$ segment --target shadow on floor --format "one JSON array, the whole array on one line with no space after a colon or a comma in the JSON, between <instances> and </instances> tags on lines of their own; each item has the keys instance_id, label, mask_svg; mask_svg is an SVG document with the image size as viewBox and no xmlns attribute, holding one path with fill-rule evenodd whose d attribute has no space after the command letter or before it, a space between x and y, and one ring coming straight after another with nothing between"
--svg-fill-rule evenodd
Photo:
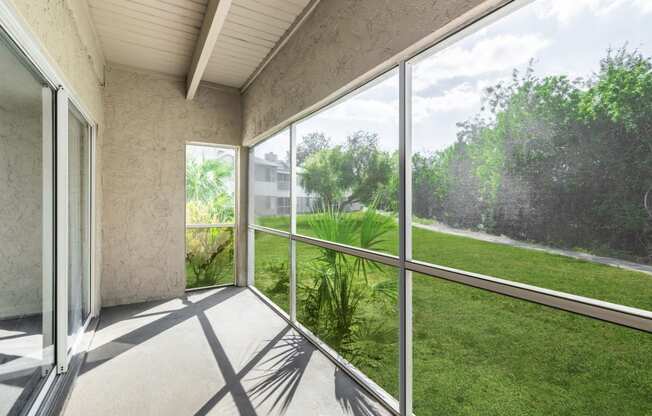
<instances>
[{"instance_id":1,"label":"shadow on floor","mask_svg":"<svg viewBox=\"0 0 652 416\"><path fill-rule=\"evenodd\" d=\"M345 414L357 416L378 416L387 414L347 375L337 369L322 356L317 371L334 371L333 385L328 386L328 377L319 378L320 385L313 385L314 379L305 380L306 370L315 354L321 354L313 345L287 325L279 325L280 318L265 305L261 311L266 313L253 319L268 320L275 324L268 328L280 328L269 332L266 338L250 340L255 349L244 363L232 363L222 339L214 331L221 324L214 319L215 315L207 315L208 310L236 296L244 294L237 302L255 302L251 307L260 308L261 301L245 288L227 288L204 293L194 293L172 302L150 302L136 305L108 308L103 311L98 328L98 332L137 318L149 318L148 322L133 325L130 332L115 337L90 350L79 374L86 374L135 348L162 333L190 319L196 319L201 329L197 336L203 335L224 382L214 394L206 396L195 409L194 414L198 416L217 414L221 401L230 395L235 411L241 416L253 416L261 414L286 415L298 392L302 390L302 403L311 398L316 389L326 391L325 397L331 397L330 411L322 414ZM241 332L236 328L227 333L230 341ZM308 410L304 413L294 405L293 414L312 414ZM234 349L232 341L228 352L233 355ZM229 314L230 309L220 312Z\"/></svg>"}]
</instances>

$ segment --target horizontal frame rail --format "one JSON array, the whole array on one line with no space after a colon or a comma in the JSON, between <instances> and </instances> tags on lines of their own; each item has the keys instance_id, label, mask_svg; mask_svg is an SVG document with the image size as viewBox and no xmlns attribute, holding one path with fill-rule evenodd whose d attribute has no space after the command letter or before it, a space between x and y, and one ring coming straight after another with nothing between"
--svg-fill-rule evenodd
<instances>
[{"instance_id":1,"label":"horizontal frame rail","mask_svg":"<svg viewBox=\"0 0 652 416\"><path fill-rule=\"evenodd\" d=\"M188 229L197 229L218 228L235 228L235 223L220 223L216 224L187 224L186 227Z\"/></svg>"},{"instance_id":2,"label":"horizontal frame rail","mask_svg":"<svg viewBox=\"0 0 652 416\"><path fill-rule=\"evenodd\" d=\"M300 235L291 235L291 239L297 241L332 250L349 255L359 257L386 265L398 268L400 265L400 261L398 257L391 255L359 248L342 244Z\"/></svg>"},{"instance_id":3,"label":"horizontal frame rail","mask_svg":"<svg viewBox=\"0 0 652 416\"><path fill-rule=\"evenodd\" d=\"M643 331L652 333L652 312L640 309L607 302L512 281L425 263L407 259L403 264L406 270L457 283L531 302ZM387 254L371 251L301 235L293 235L289 233L260 226L250 226L250 229L290 239L296 241L381 263L390 266L400 268L402 263L398 257Z\"/></svg>"},{"instance_id":4,"label":"horizontal frame rail","mask_svg":"<svg viewBox=\"0 0 652 416\"><path fill-rule=\"evenodd\" d=\"M652 332L652 313L647 311L557 291L511 281L453 269L440 266L436 266L414 261L406 261L406 269L415 272L477 288L554 308L648 332Z\"/></svg>"},{"instance_id":5,"label":"horizontal frame rail","mask_svg":"<svg viewBox=\"0 0 652 416\"><path fill-rule=\"evenodd\" d=\"M258 231L266 233L280 237L288 238L289 240L290 236L290 233L284 231L278 230L271 228L266 227L257 225L249 225L249 229L251 230Z\"/></svg>"}]
</instances>

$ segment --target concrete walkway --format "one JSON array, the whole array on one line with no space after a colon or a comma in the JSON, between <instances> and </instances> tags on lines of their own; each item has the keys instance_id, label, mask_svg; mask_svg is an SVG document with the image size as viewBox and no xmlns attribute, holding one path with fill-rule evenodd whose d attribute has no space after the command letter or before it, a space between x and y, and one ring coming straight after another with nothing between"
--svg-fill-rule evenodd
<instances>
[{"instance_id":1,"label":"concrete walkway","mask_svg":"<svg viewBox=\"0 0 652 416\"><path fill-rule=\"evenodd\" d=\"M389 412L371 397L355 382L301 336L247 288L222 288L189 294L184 297L165 302L153 302L104 309L87 357L64 411L65 416L186 415L323 415L390 416Z\"/></svg>"},{"instance_id":2,"label":"concrete walkway","mask_svg":"<svg viewBox=\"0 0 652 416\"><path fill-rule=\"evenodd\" d=\"M503 235L499 236L477 231L458 229L439 223L431 224L423 224L413 223L414 227L420 228L453 235L494 243L502 244L525 249L541 251L552 254L559 255L611 266L633 271L636 271L652 275L652 266L636 263L614 258L593 255L591 254L562 249L552 248L542 245L514 240Z\"/></svg>"}]
</instances>

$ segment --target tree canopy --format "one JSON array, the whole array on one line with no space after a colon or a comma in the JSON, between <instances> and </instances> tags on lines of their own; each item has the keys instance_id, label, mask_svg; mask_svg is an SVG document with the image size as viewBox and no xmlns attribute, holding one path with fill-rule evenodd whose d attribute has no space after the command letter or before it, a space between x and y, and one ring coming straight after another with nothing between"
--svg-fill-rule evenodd
<instances>
[{"instance_id":1,"label":"tree canopy","mask_svg":"<svg viewBox=\"0 0 652 416\"><path fill-rule=\"evenodd\" d=\"M383 196L386 185L390 182L392 174L392 156L386 152L379 149L377 134L363 131L357 131L348 136L344 144L323 148L307 156L302 166L302 185L307 192L319 195L324 205L328 207L336 206L344 208L356 202L366 205L376 204L376 200Z\"/></svg>"},{"instance_id":2,"label":"tree canopy","mask_svg":"<svg viewBox=\"0 0 652 416\"><path fill-rule=\"evenodd\" d=\"M478 228L520 239L570 247L581 247L626 254L650 262L651 221L644 205L644 195L652 186L652 66L649 59L636 52L621 49L609 52L600 63L599 71L586 79L570 79L565 76L536 77L532 63L523 74L515 70L511 82L497 84L485 90L485 103L489 116L478 115L460 124L457 142L450 147L433 155L417 156L413 160L415 183L414 195L420 195L414 206L416 215L437 219L454 226Z\"/></svg>"}]
</instances>

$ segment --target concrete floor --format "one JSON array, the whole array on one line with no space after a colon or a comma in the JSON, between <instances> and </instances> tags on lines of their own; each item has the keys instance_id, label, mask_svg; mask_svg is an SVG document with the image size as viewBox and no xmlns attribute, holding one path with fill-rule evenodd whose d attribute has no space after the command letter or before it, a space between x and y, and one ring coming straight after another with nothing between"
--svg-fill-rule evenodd
<instances>
[{"instance_id":1,"label":"concrete floor","mask_svg":"<svg viewBox=\"0 0 652 416\"><path fill-rule=\"evenodd\" d=\"M52 363L52 357L53 351L52 347L44 349L42 329L41 315L0 320L0 415L8 415L17 414L39 385L42 380L42 366L46 363Z\"/></svg>"},{"instance_id":2,"label":"concrete floor","mask_svg":"<svg viewBox=\"0 0 652 416\"><path fill-rule=\"evenodd\" d=\"M89 351L64 412L65 416L88 415L247 415L335 415L378 416L390 414L355 382L301 336L247 288L223 288L190 294L186 297L164 302L153 302L104 309Z\"/></svg>"}]
</instances>

